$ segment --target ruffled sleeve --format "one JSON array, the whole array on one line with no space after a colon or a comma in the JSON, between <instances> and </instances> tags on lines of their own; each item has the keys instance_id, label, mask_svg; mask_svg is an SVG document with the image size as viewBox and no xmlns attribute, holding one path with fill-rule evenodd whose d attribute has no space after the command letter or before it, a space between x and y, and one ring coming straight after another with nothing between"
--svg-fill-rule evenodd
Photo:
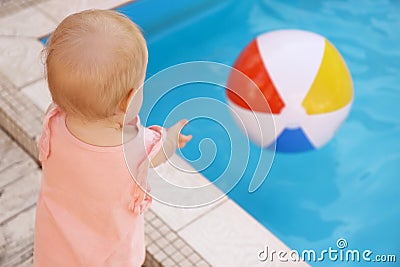
<instances>
[{"instance_id":1,"label":"ruffled sleeve","mask_svg":"<svg viewBox=\"0 0 400 267\"><path fill-rule=\"evenodd\" d=\"M145 132L145 137L146 149L147 155L150 161L151 161L160 150L162 147L163 142L166 136L166 132L165 128L155 125L147 128Z\"/></svg>"},{"instance_id":2,"label":"ruffled sleeve","mask_svg":"<svg viewBox=\"0 0 400 267\"><path fill-rule=\"evenodd\" d=\"M50 123L52 118L59 114L60 110L56 104L52 103L49 107L46 113L43 123L43 127L41 136L39 139L38 144L39 156L39 160L42 162L46 160L49 156L51 151L50 144L51 132Z\"/></svg>"},{"instance_id":3,"label":"ruffled sleeve","mask_svg":"<svg viewBox=\"0 0 400 267\"><path fill-rule=\"evenodd\" d=\"M135 181L136 181L137 185L133 187L131 192L132 200L131 204L129 206L130 210L137 214L144 212L150 205L152 201L151 195L149 194L151 189L147 181L147 176L148 170L151 161L154 157L160 150L166 135L165 132L165 128L158 126L151 126L144 129L144 134L143 136L145 148L145 158L138 166L137 173ZM140 197L140 191L146 191L144 199L141 202ZM138 120L138 126L140 123Z\"/></svg>"}]
</instances>

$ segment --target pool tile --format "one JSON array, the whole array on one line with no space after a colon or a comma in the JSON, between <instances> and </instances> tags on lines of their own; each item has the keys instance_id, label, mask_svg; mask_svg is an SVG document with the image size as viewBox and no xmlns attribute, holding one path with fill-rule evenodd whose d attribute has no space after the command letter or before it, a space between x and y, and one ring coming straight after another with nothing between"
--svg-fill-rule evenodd
<instances>
[{"instance_id":1,"label":"pool tile","mask_svg":"<svg viewBox=\"0 0 400 267\"><path fill-rule=\"evenodd\" d=\"M197 254L192 254L187 258L193 263L195 263L201 260L200 256Z\"/></svg>"},{"instance_id":2,"label":"pool tile","mask_svg":"<svg viewBox=\"0 0 400 267\"><path fill-rule=\"evenodd\" d=\"M45 15L40 12L34 7L28 7L30 8L23 9L11 14L0 17L0 35L7 36L30 37L36 38L38 36L42 36L47 34L54 30L56 23Z\"/></svg>"},{"instance_id":3,"label":"pool tile","mask_svg":"<svg viewBox=\"0 0 400 267\"><path fill-rule=\"evenodd\" d=\"M182 240L183 239L178 239L172 243L175 245L173 246L179 249L183 247L185 244Z\"/></svg>"},{"instance_id":4,"label":"pool tile","mask_svg":"<svg viewBox=\"0 0 400 267\"><path fill-rule=\"evenodd\" d=\"M166 234L165 237L167 239L170 244L177 238L176 234L172 232L170 232Z\"/></svg>"},{"instance_id":5,"label":"pool tile","mask_svg":"<svg viewBox=\"0 0 400 267\"><path fill-rule=\"evenodd\" d=\"M54 0L50 0L45 2L40 3L37 5L40 10L45 13L52 17L54 21L58 23L67 16L74 13L84 10L97 8L98 9L108 9L113 8L129 1L124 0L106 0L102 1L94 0L74 0L64 1Z\"/></svg>"},{"instance_id":6,"label":"pool tile","mask_svg":"<svg viewBox=\"0 0 400 267\"><path fill-rule=\"evenodd\" d=\"M209 267L210 265L203 261L199 261L196 265L196 267Z\"/></svg>"},{"instance_id":7,"label":"pool tile","mask_svg":"<svg viewBox=\"0 0 400 267\"><path fill-rule=\"evenodd\" d=\"M154 240L158 240L161 236L161 235L158 231L154 231L150 233L150 237Z\"/></svg>"},{"instance_id":8,"label":"pool tile","mask_svg":"<svg viewBox=\"0 0 400 267\"><path fill-rule=\"evenodd\" d=\"M184 267L192 267L193 265L193 263L192 263L186 259L183 259L180 263L179 261L179 266Z\"/></svg>"},{"instance_id":9,"label":"pool tile","mask_svg":"<svg viewBox=\"0 0 400 267\"><path fill-rule=\"evenodd\" d=\"M175 251L176 247L175 249L168 241L168 245L163 248L163 250L164 250L166 254L171 255L173 255L171 254Z\"/></svg>"},{"instance_id":10,"label":"pool tile","mask_svg":"<svg viewBox=\"0 0 400 267\"><path fill-rule=\"evenodd\" d=\"M41 61L41 52L44 46L34 38L18 38L14 37L0 36L0 72L4 74L15 86L19 88L44 77L44 67Z\"/></svg>"},{"instance_id":11,"label":"pool tile","mask_svg":"<svg viewBox=\"0 0 400 267\"><path fill-rule=\"evenodd\" d=\"M172 259L173 259L178 262L182 261L184 258L184 256L180 253L178 252L172 255Z\"/></svg>"},{"instance_id":12,"label":"pool tile","mask_svg":"<svg viewBox=\"0 0 400 267\"><path fill-rule=\"evenodd\" d=\"M47 109L52 100L51 97L46 80L42 79L40 80L22 88L21 92L31 99L32 100L34 104L38 106L44 113Z\"/></svg>"},{"instance_id":13,"label":"pool tile","mask_svg":"<svg viewBox=\"0 0 400 267\"><path fill-rule=\"evenodd\" d=\"M168 241L165 239L161 237L162 238L157 239L157 243L159 247L163 248L167 246L168 245Z\"/></svg>"},{"instance_id":14,"label":"pool tile","mask_svg":"<svg viewBox=\"0 0 400 267\"><path fill-rule=\"evenodd\" d=\"M162 261L166 259L167 255L161 250L157 252L154 256L157 260Z\"/></svg>"},{"instance_id":15,"label":"pool tile","mask_svg":"<svg viewBox=\"0 0 400 267\"><path fill-rule=\"evenodd\" d=\"M193 251L192 249L188 247L184 247L181 251L181 252L185 257L189 257L193 252Z\"/></svg>"},{"instance_id":16,"label":"pool tile","mask_svg":"<svg viewBox=\"0 0 400 267\"><path fill-rule=\"evenodd\" d=\"M213 266L267 266L258 259L257 253L261 250L268 244L270 248L277 250L288 248L236 204L232 200L228 200L205 216L202 217L178 232L193 248ZM294 264L285 264L276 262L268 266L308 266L304 263Z\"/></svg>"},{"instance_id":17,"label":"pool tile","mask_svg":"<svg viewBox=\"0 0 400 267\"><path fill-rule=\"evenodd\" d=\"M164 260L162 264L164 267L174 267L176 266L176 262L175 262L172 260L168 258L167 260L166 258L165 262Z\"/></svg>"}]
</instances>

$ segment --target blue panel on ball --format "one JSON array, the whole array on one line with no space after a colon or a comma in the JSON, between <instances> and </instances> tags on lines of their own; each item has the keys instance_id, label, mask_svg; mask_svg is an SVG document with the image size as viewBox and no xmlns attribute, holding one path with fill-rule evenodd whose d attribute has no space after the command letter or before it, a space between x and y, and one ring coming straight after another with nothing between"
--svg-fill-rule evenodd
<instances>
[{"instance_id":1,"label":"blue panel on ball","mask_svg":"<svg viewBox=\"0 0 400 267\"><path fill-rule=\"evenodd\" d=\"M304 133L301 128L297 128L295 129L285 129L277 139L276 142L276 151L283 152L299 152L316 149L315 148L310 142L307 137Z\"/></svg>"}]
</instances>

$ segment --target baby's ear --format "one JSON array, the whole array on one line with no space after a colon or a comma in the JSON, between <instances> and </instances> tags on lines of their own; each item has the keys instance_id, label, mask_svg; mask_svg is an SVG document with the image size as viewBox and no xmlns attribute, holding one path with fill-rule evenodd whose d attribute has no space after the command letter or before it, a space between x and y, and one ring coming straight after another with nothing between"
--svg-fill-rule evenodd
<instances>
[{"instance_id":1,"label":"baby's ear","mask_svg":"<svg viewBox=\"0 0 400 267\"><path fill-rule=\"evenodd\" d=\"M127 110L132 99L134 95L134 90L132 89L130 89L125 96L120 102L119 107L122 112L127 112Z\"/></svg>"}]
</instances>

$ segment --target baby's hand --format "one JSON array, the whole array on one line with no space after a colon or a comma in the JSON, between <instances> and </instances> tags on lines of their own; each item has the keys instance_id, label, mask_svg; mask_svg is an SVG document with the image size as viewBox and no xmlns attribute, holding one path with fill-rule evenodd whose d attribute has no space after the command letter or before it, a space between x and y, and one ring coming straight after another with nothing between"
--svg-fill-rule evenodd
<instances>
[{"instance_id":1,"label":"baby's hand","mask_svg":"<svg viewBox=\"0 0 400 267\"><path fill-rule=\"evenodd\" d=\"M178 122L167 130L167 139L171 141L173 144L174 150L174 152L176 148L183 148L186 144L186 143L190 141L192 137L192 135L184 135L180 133L182 129L188 122L186 119L184 119Z\"/></svg>"},{"instance_id":2,"label":"baby's hand","mask_svg":"<svg viewBox=\"0 0 400 267\"><path fill-rule=\"evenodd\" d=\"M152 167L155 167L166 161L166 160L172 156L177 148L183 148L186 144L188 142L192 139L192 135L184 135L180 133L182 128L189 122L185 119L178 122L171 127L167 129L167 135L164 141L161 149L153 159L151 163Z\"/></svg>"}]
</instances>

